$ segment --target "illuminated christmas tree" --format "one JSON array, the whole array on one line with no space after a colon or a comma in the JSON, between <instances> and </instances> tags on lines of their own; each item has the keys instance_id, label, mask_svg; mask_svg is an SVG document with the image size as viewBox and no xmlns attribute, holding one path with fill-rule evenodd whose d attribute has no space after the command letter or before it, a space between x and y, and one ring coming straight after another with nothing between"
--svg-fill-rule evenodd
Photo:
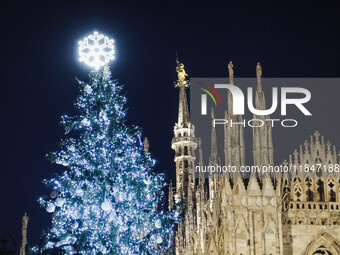
<instances>
[{"instance_id":1,"label":"illuminated christmas tree","mask_svg":"<svg viewBox=\"0 0 340 255\"><path fill-rule=\"evenodd\" d=\"M140 128L126 125L126 99L122 94L122 86L116 81L111 79L109 68L105 67L102 72L92 71L89 76L89 83L79 81L81 92L76 104L79 115L62 117L62 124L65 128L66 136L62 141L60 151L49 154L52 161L67 168L65 172L52 179L44 181L51 192L49 196L40 199L41 205L45 207L48 212L53 213L53 220L51 229L47 236L44 249L52 248L56 242L55 246L66 250L68 255L77 252L73 247L77 247L82 254L160 254L170 249L174 222L178 220L178 215L176 211L166 212L160 208L163 202L163 190L165 183L163 175L154 173L152 169L154 162L148 151L148 143L143 150Z\"/></svg>"}]
</instances>

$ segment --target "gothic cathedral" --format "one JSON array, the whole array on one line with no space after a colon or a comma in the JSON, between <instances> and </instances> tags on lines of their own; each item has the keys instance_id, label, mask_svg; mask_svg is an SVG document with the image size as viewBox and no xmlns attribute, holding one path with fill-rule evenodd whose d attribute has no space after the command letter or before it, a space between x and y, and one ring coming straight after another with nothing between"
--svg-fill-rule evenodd
<instances>
[{"instance_id":1,"label":"gothic cathedral","mask_svg":"<svg viewBox=\"0 0 340 255\"><path fill-rule=\"evenodd\" d=\"M171 145L175 153L176 175L176 188L170 184L169 193L169 207L172 208L176 202L181 201L181 206L183 213L183 218L177 225L175 235L175 255L182 255L258 255L340 255L340 184L339 179L329 175L308 173L296 175L283 174L277 178L260 177L252 175L247 179L236 176L228 178L217 178L213 174L207 178L200 176L195 176L195 164L203 165L203 159L200 139L195 136L195 126L190 123L186 89L189 86L183 64L177 63L178 80L175 86L179 88L179 102L178 121L174 127L174 135ZM308 140L290 155L289 160L282 163L299 165L320 163L339 164L340 158L336 152L336 148L328 142L316 131ZM244 131L241 125L231 127L225 124L224 133L224 155L225 165L232 165L237 167L245 165L245 150ZM266 164L274 165L274 152L271 126L265 125L253 129L253 151L254 165ZM265 98L261 83L262 70L258 63L257 70L257 89L255 99L256 109L266 109ZM211 154L209 160L209 165L214 165L218 163L219 159L217 148L217 134L212 126L211 137ZM228 110L225 114L226 118L241 122L243 117L231 115L232 95L228 92ZM234 73L231 61L229 67L230 84L233 84ZM254 116L258 119L265 118L265 116Z\"/></svg>"}]
</instances>

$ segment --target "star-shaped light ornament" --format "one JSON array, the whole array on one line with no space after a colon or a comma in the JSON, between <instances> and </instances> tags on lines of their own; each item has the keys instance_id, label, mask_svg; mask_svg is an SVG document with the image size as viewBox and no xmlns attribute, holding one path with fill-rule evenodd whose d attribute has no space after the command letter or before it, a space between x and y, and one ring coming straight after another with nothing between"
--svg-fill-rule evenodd
<instances>
[{"instance_id":1,"label":"star-shaped light ornament","mask_svg":"<svg viewBox=\"0 0 340 255\"><path fill-rule=\"evenodd\" d=\"M114 55L115 51L114 50L114 40L107 37L101 34L98 34L98 32L94 32L93 34L86 37L81 41L79 41L79 61L83 62L89 66L97 70L105 65L115 58Z\"/></svg>"}]
</instances>

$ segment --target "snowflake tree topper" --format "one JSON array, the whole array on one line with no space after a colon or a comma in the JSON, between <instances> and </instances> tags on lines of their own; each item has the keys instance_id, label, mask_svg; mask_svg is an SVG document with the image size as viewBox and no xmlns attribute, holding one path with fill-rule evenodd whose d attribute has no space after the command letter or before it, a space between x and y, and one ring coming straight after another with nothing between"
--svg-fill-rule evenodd
<instances>
[{"instance_id":1,"label":"snowflake tree topper","mask_svg":"<svg viewBox=\"0 0 340 255\"><path fill-rule=\"evenodd\" d=\"M89 66L94 68L96 70L105 65L110 61L114 59L114 40L107 37L101 34L98 34L98 32L94 32L93 34L86 37L81 41L79 41L79 61L83 62Z\"/></svg>"}]
</instances>

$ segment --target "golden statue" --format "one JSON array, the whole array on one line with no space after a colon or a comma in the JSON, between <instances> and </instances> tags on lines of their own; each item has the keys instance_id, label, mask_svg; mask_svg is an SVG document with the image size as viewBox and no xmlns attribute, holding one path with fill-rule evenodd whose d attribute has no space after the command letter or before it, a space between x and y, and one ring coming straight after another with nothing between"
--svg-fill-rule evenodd
<instances>
[{"instance_id":1,"label":"golden statue","mask_svg":"<svg viewBox=\"0 0 340 255\"><path fill-rule=\"evenodd\" d=\"M186 83L185 79L188 74L187 75L184 69L184 64L180 63L177 59L176 61L177 64L176 71L178 74L178 85L185 85Z\"/></svg>"},{"instance_id":2,"label":"golden statue","mask_svg":"<svg viewBox=\"0 0 340 255\"><path fill-rule=\"evenodd\" d=\"M262 68L260 64L260 62L258 62L256 68L256 72L257 78L261 78L262 76Z\"/></svg>"},{"instance_id":3,"label":"golden statue","mask_svg":"<svg viewBox=\"0 0 340 255\"><path fill-rule=\"evenodd\" d=\"M232 79L234 78L233 64L231 60L228 65L229 74L229 78Z\"/></svg>"}]
</instances>

